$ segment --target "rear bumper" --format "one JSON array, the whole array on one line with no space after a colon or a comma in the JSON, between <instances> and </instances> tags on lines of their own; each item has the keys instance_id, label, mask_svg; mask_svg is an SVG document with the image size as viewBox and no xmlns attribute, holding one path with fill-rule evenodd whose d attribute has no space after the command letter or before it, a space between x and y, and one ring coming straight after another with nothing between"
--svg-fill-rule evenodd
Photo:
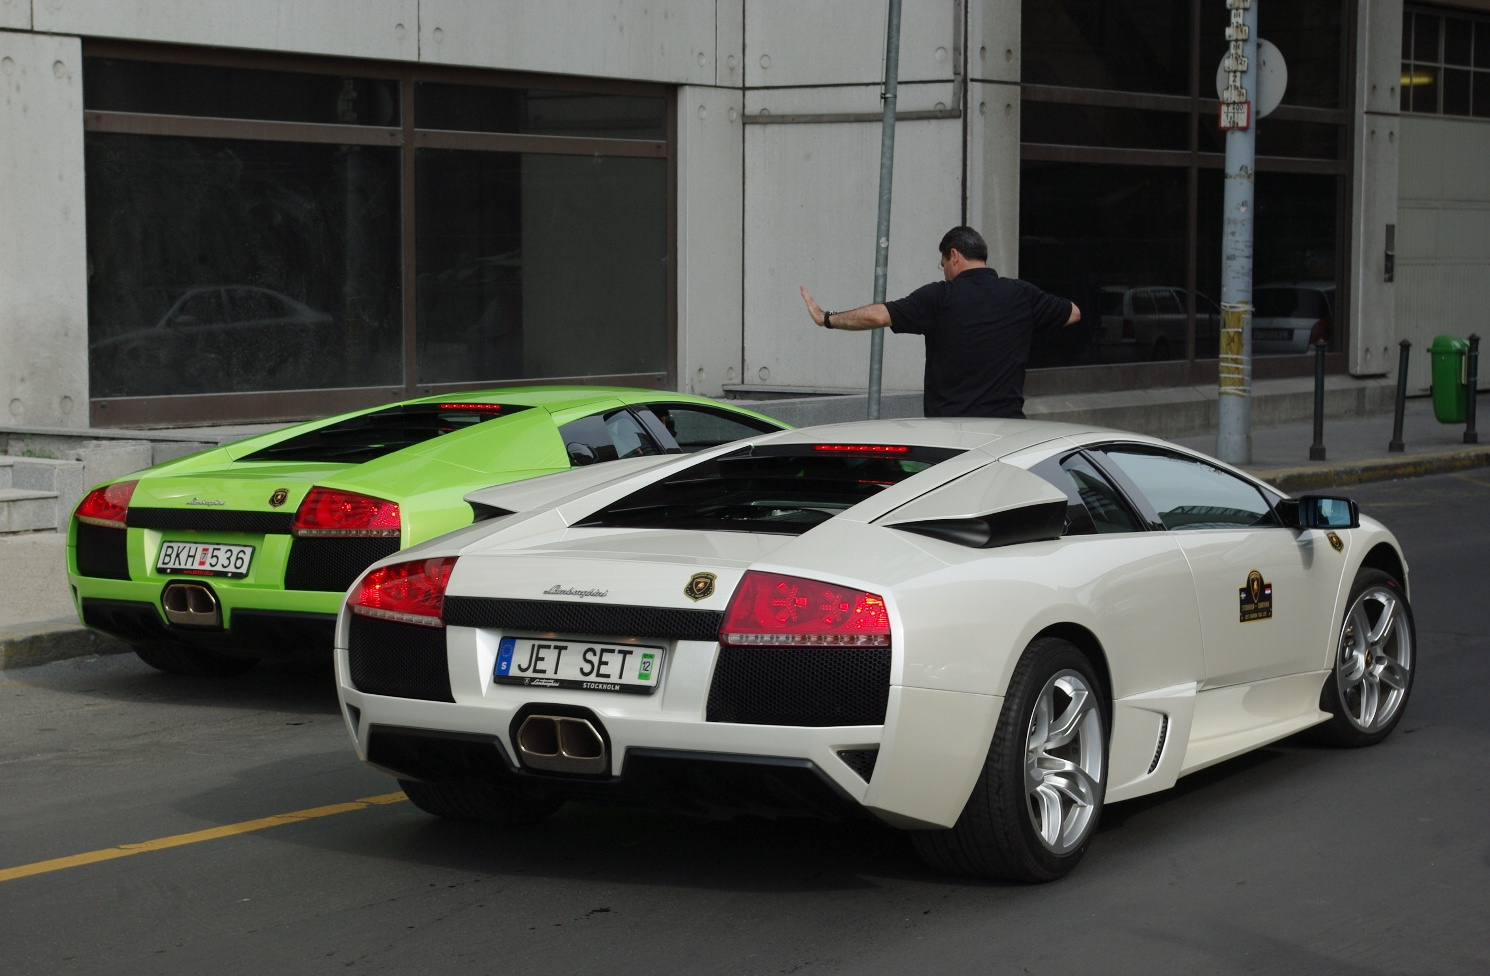
<instances>
[{"instance_id":1,"label":"rear bumper","mask_svg":"<svg viewBox=\"0 0 1490 976\"><path fill-rule=\"evenodd\" d=\"M334 614L241 608L231 610L227 628L219 630L179 627L165 621L156 602L82 597L79 608L82 622L89 627L131 643L161 641L200 647L229 654L257 657L324 658L331 653L336 619Z\"/></svg>"}]
</instances>

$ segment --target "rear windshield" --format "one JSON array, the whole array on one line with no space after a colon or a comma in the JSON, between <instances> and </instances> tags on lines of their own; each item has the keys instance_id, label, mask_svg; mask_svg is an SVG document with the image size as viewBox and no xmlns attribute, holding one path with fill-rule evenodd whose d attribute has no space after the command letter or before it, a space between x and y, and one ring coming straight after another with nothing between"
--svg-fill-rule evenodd
<instances>
[{"instance_id":1,"label":"rear windshield","mask_svg":"<svg viewBox=\"0 0 1490 976\"><path fill-rule=\"evenodd\" d=\"M362 464L442 435L525 410L530 407L518 405L451 403L425 403L393 406L357 416L295 436L242 457L239 461L287 461Z\"/></svg>"},{"instance_id":2,"label":"rear windshield","mask_svg":"<svg viewBox=\"0 0 1490 976\"><path fill-rule=\"evenodd\" d=\"M880 491L962 452L956 450L918 447L893 447L854 451L854 445L769 445L748 448L700 463L616 501L578 525L592 527L728 530L799 535Z\"/></svg>"}]
</instances>

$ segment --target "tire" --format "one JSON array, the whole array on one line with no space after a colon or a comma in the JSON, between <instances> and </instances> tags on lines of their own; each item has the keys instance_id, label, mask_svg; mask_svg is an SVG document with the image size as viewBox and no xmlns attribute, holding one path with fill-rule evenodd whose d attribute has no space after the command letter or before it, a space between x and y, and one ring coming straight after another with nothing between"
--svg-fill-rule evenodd
<instances>
[{"instance_id":1,"label":"tire","mask_svg":"<svg viewBox=\"0 0 1490 976\"><path fill-rule=\"evenodd\" d=\"M1355 578L1336 646L1335 662L1321 692L1320 708L1333 717L1318 728L1321 737L1330 744L1345 747L1373 746L1386 738L1399 722L1411 692L1415 670L1416 646L1412 612L1398 579L1375 569L1361 569Z\"/></svg>"},{"instance_id":2,"label":"tire","mask_svg":"<svg viewBox=\"0 0 1490 976\"><path fill-rule=\"evenodd\" d=\"M439 784L399 779L399 784L411 801L424 812L442 818L513 826L537 824L547 820L563 802L552 798L528 798L501 786L471 781L447 784Z\"/></svg>"},{"instance_id":3,"label":"tire","mask_svg":"<svg viewBox=\"0 0 1490 976\"><path fill-rule=\"evenodd\" d=\"M1109 704L1089 661L1071 642L1044 637L1029 645L1015 670L985 764L966 806L951 829L912 832L913 845L932 867L951 873L1023 882L1049 882L1064 876L1078 864L1098 826L1106 784ZM1052 722L1067 731L1051 736Z\"/></svg>"},{"instance_id":4,"label":"tire","mask_svg":"<svg viewBox=\"0 0 1490 976\"><path fill-rule=\"evenodd\" d=\"M188 676L237 676L252 670L259 662L257 658L232 656L209 650L161 642L132 644L136 655L150 666L167 673Z\"/></svg>"}]
</instances>

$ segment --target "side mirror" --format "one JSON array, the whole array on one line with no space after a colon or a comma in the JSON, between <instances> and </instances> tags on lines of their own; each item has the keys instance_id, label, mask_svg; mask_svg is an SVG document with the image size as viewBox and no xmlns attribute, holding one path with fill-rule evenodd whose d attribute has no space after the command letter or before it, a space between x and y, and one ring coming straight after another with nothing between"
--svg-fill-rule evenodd
<instances>
[{"instance_id":1,"label":"side mirror","mask_svg":"<svg viewBox=\"0 0 1490 976\"><path fill-rule=\"evenodd\" d=\"M1359 512L1357 503L1350 499L1336 496L1306 495L1296 499L1281 501L1277 507L1277 513L1285 526L1302 529L1350 529L1359 527Z\"/></svg>"},{"instance_id":2,"label":"side mirror","mask_svg":"<svg viewBox=\"0 0 1490 976\"><path fill-rule=\"evenodd\" d=\"M577 467L588 465L598 462L599 458L595 450L588 445L581 442L571 442L565 445L570 464Z\"/></svg>"}]
</instances>

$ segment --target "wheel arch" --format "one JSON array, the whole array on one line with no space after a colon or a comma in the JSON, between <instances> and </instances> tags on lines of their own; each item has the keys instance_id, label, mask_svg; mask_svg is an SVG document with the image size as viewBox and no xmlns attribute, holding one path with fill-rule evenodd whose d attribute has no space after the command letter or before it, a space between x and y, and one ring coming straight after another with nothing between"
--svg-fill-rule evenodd
<instances>
[{"instance_id":1,"label":"wheel arch","mask_svg":"<svg viewBox=\"0 0 1490 976\"><path fill-rule=\"evenodd\" d=\"M1035 635L1034 640L1046 637L1063 639L1072 644L1089 660L1102 686L1102 690L1110 705L1113 699L1113 680L1105 651L1100 641L1093 632L1083 625L1068 621L1049 625Z\"/></svg>"},{"instance_id":2,"label":"wheel arch","mask_svg":"<svg viewBox=\"0 0 1490 976\"><path fill-rule=\"evenodd\" d=\"M1361 563L1361 568L1371 568L1387 573L1399 582L1409 597L1406 567L1400 553L1388 542L1379 542L1368 551Z\"/></svg>"}]
</instances>

